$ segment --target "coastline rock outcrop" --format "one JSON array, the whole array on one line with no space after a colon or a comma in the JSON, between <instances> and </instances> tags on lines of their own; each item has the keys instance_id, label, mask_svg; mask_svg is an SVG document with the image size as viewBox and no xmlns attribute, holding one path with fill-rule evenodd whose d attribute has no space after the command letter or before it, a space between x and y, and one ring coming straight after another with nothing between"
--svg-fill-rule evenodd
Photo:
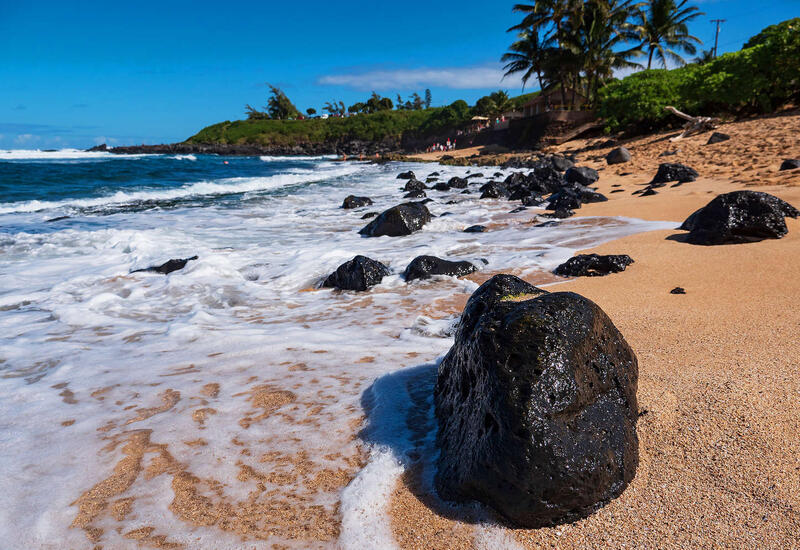
<instances>
[{"instance_id":1,"label":"coastline rock outcrop","mask_svg":"<svg viewBox=\"0 0 800 550\"><path fill-rule=\"evenodd\" d=\"M482 285L468 301L456 330L454 345L440 365L434 395L435 411L439 427L436 443L440 451L434 482L438 493L445 500L461 502L477 500L496 510L516 526L534 528L580 519L621 494L634 477L638 463L637 404L638 363L634 353L606 314L592 301L571 292L547 293L511 275L497 275Z\"/></svg>"},{"instance_id":2,"label":"coastline rock outcrop","mask_svg":"<svg viewBox=\"0 0 800 550\"><path fill-rule=\"evenodd\" d=\"M599 179L599 175L597 171L588 167L576 167L574 166L566 171L564 176L568 184L569 183L576 183L587 186L595 182Z\"/></svg>"},{"instance_id":3,"label":"coastline rock outcrop","mask_svg":"<svg viewBox=\"0 0 800 550\"><path fill-rule=\"evenodd\" d=\"M553 273L560 276L567 277L587 276L591 277L596 276L603 276L624 271L628 265L634 263L633 259L626 255L612 255L582 254L569 259L568 261L558 266Z\"/></svg>"},{"instance_id":4,"label":"coastline rock outcrop","mask_svg":"<svg viewBox=\"0 0 800 550\"><path fill-rule=\"evenodd\" d=\"M438 258L433 256L423 255L413 259L404 272L404 277L406 281L418 279L427 279L434 275L444 275L460 277L471 273L477 270L473 263L466 261L451 261Z\"/></svg>"},{"instance_id":5,"label":"coastline rock outcrop","mask_svg":"<svg viewBox=\"0 0 800 550\"><path fill-rule=\"evenodd\" d=\"M408 235L420 229L431 220L431 214L423 202L408 202L393 207L384 211L358 232L362 235L368 237L391 236L403 236Z\"/></svg>"},{"instance_id":6,"label":"coastline rock outcrop","mask_svg":"<svg viewBox=\"0 0 800 550\"><path fill-rule=\"evenodd\" d=\"M352 209L370 205L374 202L368 197L361 197L352 195L348 195L344 200L341 208L346 209Z\"/></svg>"},{"instance_id":7,"label":"coastline rock outcrop","mask_svg":"<svg viewBox=\"0 0 800 550\"><path fill-rule=\"evenodd\" d=\"M322 287L335 288L342 290L364 291L371 287L380 283L383 277L389 275L389 269L384 265L377 261L361 255L357 255L352 259L340 265L335 272L329 275L322 283Z\"/></svg>"},{"instance_id":8,"label":"coastline rock outcrop","mask_svg":"<svg viewBox=\"0 0 800 550\"><path fill-rule=\"evenodd\" d=\"M171 259L161 265L148 267L146 268L130 271L130 273L146 272L150 272L162 274L168 274L175 271L183 269L189 261L193 261L198 259L197 255L183 259Z\"/></svg>"},{"instance_id":9,"label":"coastline rock outcrop","mask_svg":"<svg viewBox=\"0 0 800 550\"><path fill-rule=\"evenodd\" d=\"M784 217L798 218L800 211L781 199L767 193L746 190L732 192L720 195L688 217L679 228L690 231L685 240L692 244L709 245L732 244L759 241L765 239L777 239L786 235L788 231Z\"/></svg>"},{"instance_id":10,"label":"coastline rock outcrop","mask_svg":"<svg viewBox=\"0 0 800 550\"><path fill-rule=\"evenodd\" d=\"M607 164L610 165L625 163L629 162L631 159L631 155L629 151L624 147L619 147L609 152L606 158Z\"/></svg>"}]
</instances>

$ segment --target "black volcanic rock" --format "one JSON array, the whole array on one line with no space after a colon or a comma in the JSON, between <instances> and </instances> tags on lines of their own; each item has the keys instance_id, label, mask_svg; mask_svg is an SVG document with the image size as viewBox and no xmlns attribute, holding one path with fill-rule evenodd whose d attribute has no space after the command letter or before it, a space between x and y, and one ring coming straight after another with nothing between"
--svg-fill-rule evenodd
<instances>
[{"instance_id":1,"label":"black volcanic rock","mask_svg":"<svg viewBox=\"0 0 800 550\"><path fill-rule=\"evenodd\" d=\"M710 137L708 141L707 140L707 145L709 145L729 140L730 136L726 134L718 132L714 132Z\"/></svg>"},{"instance_id":2,"label":"black volcanic rock","mask_svg":"<svg viewBox=\"0 0 800 550\"><path fill-rule=\"evenodd\" d=\"M471 174L465 177L467 178L464 178L468 180L470 179L481 178L485 177L483 173L478 172L478 173Z\"/></svg>"},{"instance_id":3,"label":"black volcanic rock","mask_svg":"<svg viewBox=\"0 0 800 550\"><path fill-rule=\"evenodd\" d=\"M599 175L597 171L588 167L572 167L566 171L564 176L567 183L576 183L588 186L595 182L599 179Z\"/></svg>"},{"instance_id":4,"label":"black volcanic rock","mask_svg":"<svg viewBox=\"0 0 800 550\"><path fill-rule=\"evenodd\" d=\"M352 195L348 195L344 200L341 208L346 209L352 209L374 204L373 201L368 197L360 197Z\"/></svg>"},{"instance_id":5,"label":"black volcanic rock","mask_svg":"<svg viewBox=\"0 0 800 550\"><path fill-rule=\"evenodd\" d=\"M609 152L606 158L607 164L611 165L629 162L631 159L631 155L629 151L624 147L619 147Z\"/></svg>"},{"instance_id":6,"label":"black volcanic rock","mask_svg":"<svg viewBox=\"0 0 800 550\"><path fill-rule=\"evenodd\" d=\"M564 172L573 167L575 162L561 155L552 155L546 158L552 168L560 172Z\"/></svg>"},{"instance_id":7,"label":"black volcanic rock","mask_svg":"<svg viewBox=\"0 0 800 550\"><path fill-rule=\"evenodd\" d=\"M377 212L368 212L361 216L361 219L369 219L375 217L380 213Z\"/></svg>"},{"instance_id":8,"label":"black volcanic rock","mask_svg":"<svg viewBox=\"0 0 800 550\"><path fill-rule=\"evenodd\" d=\"M383 212L379 215L366 226L359 231L360 234L368 237L391 236L403 236L408 235L420 229L432 219L430 213L422 202L408 202L393 207Z\"/></svg>"},{"instance_id":9,"label":"black volcanic rock","mask_svg":"<svg viewBox=\"0 0 800 550\"><path fill-rule=\"evenodd\" d=\"M440 178L436 177L429 177L427 178L426 179L426 183L430 183L435 182Z\"/></svg>"},{"instance_id":10,"label":"black volcanic rock","mask_svg":"<svg viewBox=\"0 0 800 550\"><path fill-rule=\"evenodd\" d=\"M479 233L486 232L487 230L486 226L480 225L474 225L469 227L468 227L462 232L469 233Z\"/></svg>"},{"instance_id":11,"label":"black volcanic rock","mask_svg":"<svg viewBox=\"0 0 800 550\"><path fill-rule=\"evenodd\" d=\"M685 289L681 287L674 287L670 292L671 294L680 295L685 295L686 293Z\"/></svg>"},{"instance_id":12,"label":"black volcanic rock","mask_svg":"<svg viewBox=\"0 0 800 550\"><path fill-rule=\"evenodd\" d=\"M463 276L472 273L477 269L471 262L465 261L450 261L431 256L423 255L413 259L404 272L404 278L408 281L416 279L425 279L435 275Z\"/></svg>"},{"instance_id":13,"label":"black volcanic rock","mask_svg":"<svg viewBox=\"0 0 800 550\"><path fill-rule=\"evenodd\" d=\"M322 287L330 287L343 290L364 291L370 287L379 284L383 278L389 274L388 268L381 263L364 256L359 255L339 266L335 272L328 276L322 284Z\"/></svg>"},{"instance_id":14,"label":"black volcanic rock","mask_svg":"<svg viewBox=\"0 0 800 550\"><path fill-rule=\"evenodd\" d=\"M413 190L404 195L403 198L423 198L427 197L425 191L421 190Z\"/></svg>"},{"instance_id":15,"label":"black volcanic rock","mask_svg":"<svg viewBox=\"0 0 800 550\"><path fill-rule=\"evenodd\" d=\"M499 198L507 195L508 191L504 185L500 183L496 182L490 182L480 187L481 194L480 199L491 198Z\"/></svg>"},{"instance_id":16,"label":"black volcanic rock","mask_svg":"<svg viewBox=\"0 0 800 550\"><path fill-rule=\"evenodd\" d=\"M130 273L145 272L151 272L163 274L168 274L175 271L183 269L189 261L197 260L198 256L196 255L192 257L183 259L171 259L161 265L144 268L131 271Z\"/></svg>"},{"instance_id":17,"label":"black volcanic rock","mask_svg":"<svg viewBox=\"0 0 800 550\"><path fill-rule=\"evenodd\" d=\"M552 219L564 219L572 216L576 213L570 209L558 209L553 212L551 212L540 214L540 218L541 217Z\"/></svg>"},{"instance_id":18,"label":"black volcanic rock","mask_svg":"<svg viewBox=\"0 0 800 550\"><path fill-rule=\"evenodd\" d=\"M526 196L521 199L523 206L539 206L544 202L544 198L540 195L533 193Z\"/></svg>"},{"instance_id":19,"label":"black volcanic rock","mask_svg":"<svg viewBox=\"0 0 800 550\"><path fill-rule=\"evenodd\" d=\"M690 167L676 163L663 163L660 164L656 175L650 183L651 187L655 187L658 184L665 184L669 182L677 181L683 183L695 181L699 174Z\"/></svg>"},{"instance_id":20,"label":"black volcanic rock","mask_svg":"<svg viewBox=\"0 0 800 550\"><path fill-rule=\"evenodd\" d=\"M407 192L410 191L415 191L427 189L427 186L422 182L418 180L414 179L409 179L403 188L403 190Z\"/></svg>"},{"instance_id":21,"label":"black volcanic rock","mask_svg":"<svg viewBox=\"0 0 800 550\"><path fill-rule=\"evenodd\" d=\"M780 238L787 234L788 230L785 221L785 217L797 218L800 214L799 210L769 193L749 191L737 191L720 195L691 215L684 221L680 228L689 231L685 241L693 244L706 245L732 244Z\"/></svg>"},{"instance_id":22,"label":"black volcanic rock","mask_svg":"<svg viewBox=\"0 0 800 550\"><path fill-rule=\"evenodd\" d=\"M588 255L579 255L569 259L567 262L558 266L553 272L557 275L566 277L589 276L603 276L624 271L626 267L635 262L627 255L604 255L590 254Z\"/></svg>"},{"instance_id":23,"label":"black volcanic rock","mask_svg":"<svg viewBox=\"0 0 800 550\"><path fill-rule=\"evenodd\" d=\"M468 186L469 182L467 178L453 177L447 182L450 188L454 188L463 189Z\"/></svg>"},{"instance_id":24,"label":"black volcanic rock","mask_svg":"<svg viewBox=\"0 0 800 550\"><path fill-rule=\"evenodd\" d=\"M398 174L398 175L396 179L406 179L404 180L416 179L416 177L413 171L409 171Z\"/></svg>"},{"instance_id":25,"label":"black volcanic rock","mask_svg":"<svg viewBox=\"0 0 800 550\"><path fill-rule=\"evenodd\" d=\"M779 170L781 171L792 170L800 168L800 159L785 159L782 163Z\"/></svg>"},{"instance_id":26,"label":"black volcanic rock","mask_svg":"<svg viewBox=\"0 0 800 550\"><path fill-rule=\"evenodd\" d=\"M434 190L441 191L448 191L450 188L450 184L449 186L448 182L443 181L439 181L432 187Z\"/></svg>"},{"instance_id":27,"label":"black volcanic rock","mask_svg":"<svg viewBox=\"0 0 800 550\"><path fill-rule=\"evenodd\" d=\"M446 500L461 502L476 500L490 506L517 527L534 528L571 521L590 515L597 507L620 495L634 477L638 463L638 439L636 435L638 366L635 355L606 314L594 303L572 292L547 293L513 276L497 275L482 285L469 299L456 330L455 343L439 367L434 396L435 412L438 422L437 445L440 451L434 482L439 495Z\"/></svg>"}]
</instances>

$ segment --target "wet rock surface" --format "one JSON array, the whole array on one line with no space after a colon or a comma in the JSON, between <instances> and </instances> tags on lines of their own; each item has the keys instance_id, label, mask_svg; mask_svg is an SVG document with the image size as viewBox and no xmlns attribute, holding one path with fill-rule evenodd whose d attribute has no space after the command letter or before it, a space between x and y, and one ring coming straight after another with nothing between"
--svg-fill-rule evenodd
<instances>
[{"instance_id":1,"label":"wet rock surface","mask_svg":"<svg viewBox=\"0 0 800 550\"><path fill-rule=\"evenodd\" d=\"M611 165L625 163L631 161L631 155L629 151L624 147L619 147L611 151L610 151L606 157L607 164Z\"/></svg>"},{"instance_id":2,"label":"wet rock surface","mask_svg":"<svg viewBox=\"0 0 800 550\"><path fill-rule=\"evenodd\" d=\"M432 219L429 211L423 202L408 202L393 207L381 213L365 227L360 230L359 234L369 237L390 236L403 236L408 235L420 229Z\"/></svg>"},{"instance_id":3,"label":"wet rock surface","mask_svg":"<svg viewBox=\"0 0 800 550\"><path fill-rule=\"evenodd\" d=\"M627 255L612 255L582 254L569 259L568 261L560 265L554 270L554 274L565 277L592 276L603 276L624 271L626 267L635 262Z\"/></svg>"},{"instance_id":4,"label":"wet rock surface","mask_svg":"<svg viewBox=\"0 0 800 550\"><path fill-rule=\"evenodd\" d=\"M427 185L420 181L412 178L408 180L403 188L403 190L407 192L410 191L414 191L427 189Z\"/></svg>"},{"instance_id":5,"label":"wet rock surface","mask_svg":"<svg viewBox=\"0 0 800 550\"><path fill-rule=\"evenodd\" d=\"M352 195L348 195L344 200L341 208L346 209L352 209L370 205L374 202L368 197L361 197Z\"/></svg>"},{"instance_id":6,"label":"wet rock surface","mask_svg":"<svg viewBox=\"0 0 800 550\"><path fill-rule=\"evenodd\" d=\"M683 183L695 181L698 176L697 171L690 167L676 163L660 163L657 173L650 183L650 187L675 181Z\"/></svg>"},{"instance_id":7,"label":"wet rock surface","mask_svg":"<svg viewBox=\"0 0 800 550\"><path fill-rule=\"evenodd\" d=\"M466 233L482 233L487 231L488 230L485 226L481 225L474 225L469 227L468 227L463 231Z\"/></svg>"},{"instance_id":8,"label":"wet rock surface","mask_svg":"<svg viewBox=\"0 0 800 550\"><path fill-rule=\"evenodd\" d=\"M130 273L146 272L150 272L162 274L166 274L183 269L189 261L193 261L198 259L197 255L183 259L171 259L161 265L144 268L131 271Z\"/></svg>"},{"instance_id":9,"label":"wet rock surface","mask_svg":"<svg viewBox=\"0 0 800 550\"><path fill-rule=\"evenodd\" d=\"M473 263L466 261L451 261L431 256L423 255L413 259L404 272L404 278L408 281L419 279L427 279L434 275L444 275L460 277L471 273L477 270Z\"/></svg>"},{"instance_id":10,"label":"wet rock surface","mask_svg":"<svg viewBox=\"0 0 800 550\"><path fill-rule=\"evenodd\" d=\"M695 212L686 219L679 229L690 231L685 241L693 244L708 245L733 244L780 238L787 234L788 230L784 217L798 218L800 212L791 205L775 196L763 192L749 191L736 191L718 196L704 207Z\"/></svg>"},{"instance_id":11,"label":"wet rock surface","mask_svg":"<svg viewBox=\"0 0 800 550\"><path fill-rule=\"evenodd\" d=\"M397 179L403 179L407 180L416 179L415 173L412 171L406 171L408 172L403 172L399 174L398 173Z\"/></svg>"},{"instance_id":12,"label":"wet rock surface","mask_svg":"<svg viewBox=\"0 0 800 550\"><path fill-rule=\"evenodd\" d=\"M475 500L490 506L517 527L535 528L573 520L589 515L602 504L620 495L634 476L638 463L638 441L636 432L638 367L635 355L606 314L594 303L576 294L564 292L549 294L511 275L497 275L482 285L469 299L456 330L455 343L439 367L434 396L435 410L438 423L437 445L440 450L434 486L444 499L459 502Z\"/></svg>"},{"instance_id":13,"label":"wet rock surface","mask_svg":"<svg viewBox=\"0 0 800 550\"><path fill-rule=\"evenodd\" d=\"M383 277L389 275L389 269L384 265L377 261L361 255L357 256L339 266L336 271L328 276L322 284L322 287L335 288L343 290L364 291L371 287L380 283Z\"/></svg>"},{"instance_id":14,"label":"wet rock surface","mask_svg":"<svg viewBox=\"0 0 800 550\"><path fill-rule=\"evenodd\" d=\"M781 171L800 169L800 159L785 159L782 163L779 169Z\"/></svg>"},{"instance_id":15,"label":"wet rock surface","mask_svg":"<svg viewBox=\"0 0 800 550\"><path fill-rule=\"evenodd\" d=\"M423 198L427 197L427 194L422 190L412 190L403 196L403 198Z\"/></svg>"}]
</instances>

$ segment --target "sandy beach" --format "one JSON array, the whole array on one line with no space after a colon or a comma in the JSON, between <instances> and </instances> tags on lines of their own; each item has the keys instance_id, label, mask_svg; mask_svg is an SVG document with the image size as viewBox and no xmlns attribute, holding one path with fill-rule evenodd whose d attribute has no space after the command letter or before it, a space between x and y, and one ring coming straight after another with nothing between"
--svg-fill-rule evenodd
<instances>
[{"instance_id":1,"label":"sandy beach","mask_svg":"<svg viewBox=\"0 0 800 550\"><path fill-rule=\"evenodd\" d=\"M629 254L636 262L623 273L603 277L572 280L548 288L578 292L596 302L606 311L634 349L639 359L640 463L635 480L622 496L586 519L552 528L502 531L495 543L500 547L518 544L525 548L797 548L800 529L800 387L797 375L800 365L800 220L787 219L789 233L785 238L741 245L695 246L681 242L682 231L655 231L626 237L587 251L603 254ZM630 163L607 167L601 159L610 148L577 154L581 164L603 169L597 188L611 200L582 207L577 216L623 216L680 222L718 194L754 187L800 205L800 172L777 172L781 159L800 156L800 117L796 115L726 124L719 130L732 135L730 141L707 146L708 133L672 143L668 133L626 142L634 158ZM435 514L425 502L437 501L409 480L396 486L392 508L394 533L402 548L471 548L484 545L467 524ZM659 162L682 162L699 170L697 182L660 189L658 195L641 198L630 193L650 181ZM585 143L566 143L560 151L581 149ZM684 287L686 295L670 294L674 287ZM658 157L664 151L679 151L675 156Z\"/></svg>"}]
</instances>

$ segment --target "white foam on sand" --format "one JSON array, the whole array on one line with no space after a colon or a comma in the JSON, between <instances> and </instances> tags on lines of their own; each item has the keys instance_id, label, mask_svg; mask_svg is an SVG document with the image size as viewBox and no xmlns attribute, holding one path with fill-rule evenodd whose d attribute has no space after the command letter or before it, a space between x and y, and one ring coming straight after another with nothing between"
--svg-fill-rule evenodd
<instances>
[{"instance_id":1,"label":"white foam on sand","mask_svg":"<svg viewBox=\"0 0 800 550\"><path fill-rule=\"evenodd\" d=\"M196 183L177 190L119 194L88 202L92 205L178 196L287 190L266 200L243 201L239 208L214 206L123 213L62 230L0 233L0 508L0 539L10 548L86 547L86 534L70 525L77 515L76 498L109 476L124 455L122 442L137 430L147 430L152 444L161 445L193 476L218 483L219 493L207 493L235 511L244 508L258 481L241 477L241 464L263 473L280 467L260 459L269 452L309 460L311 472L353 470L352 459L363 449L369 460L346 489L316 487L300 475L295 482L266 485L273 502L305 507L311 518L341 512L341 540L322 543L265 530L245 541L248 548L268 548L277 543L297 547L389 548L393 546L387 508L394 485L410 463L433 464L435 429L431 408L435 363L451 346L452 298L469 296L476 283L447 277L405 284L400 274L415 256L425 254L473 262L483 270L510 271L535 279L582 248L636 232L675 226L627 219L570 219L552 227L533 227L534 209L508 215L517 204L501 200L477 200L478 193L429 191L431 212L439 217L409 237L362 238L357 231L367 223L361 216L403 202L397 173L413 168L420 177L435 169L445 178L466 174L466 168L402 164L378 165L321 162L308 171L269 177ZM138 476L119 497L135 498L132 513L122 522L106 512L96 519L105 547L123 548L132 543L123 533L145 526L191 548L235 548L244 545L239 536L215 526L196 526L173 513L172 473ZM366 294L313 289L328 274L358 253L389 265L392 274ZM260 414L249 397L260 385L292 392L294 400L244 428L243 417ZM200 257L173 274L128 273L132 270L195 255ZM2 223L13 227L30 209L63 207L68 201L44 205L4 205ZM342 199L350 194L371 196L376 204L356 210L341 210ZM503 227L479 235L461 232L471 224ZM202 394L204 384L219 383L218 396ZM213 408L201 426L194 416L200 408ZM353 432L365 416L364 437L353 441ZM162 411L169 390L181 395Z\"/></svg>"}]
</instances>

